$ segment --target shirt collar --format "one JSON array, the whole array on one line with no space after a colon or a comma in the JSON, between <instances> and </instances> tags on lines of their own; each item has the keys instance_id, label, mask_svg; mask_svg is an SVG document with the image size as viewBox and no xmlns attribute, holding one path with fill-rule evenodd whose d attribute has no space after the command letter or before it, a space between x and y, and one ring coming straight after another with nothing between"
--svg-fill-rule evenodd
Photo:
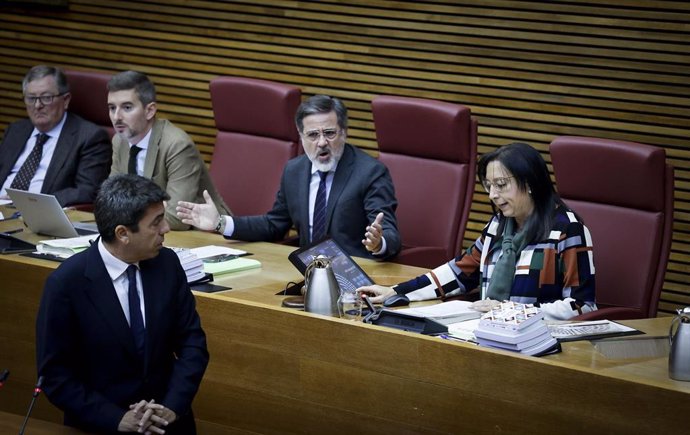
<instances>
[{"instance_id":1,"label":"shirt collar","mask_svg":"<svg viewBox=\"0 0 690 435\"><path fill-rule=\"evenodd\" d=\"M60 135L64 125L66 121L67 113L66 111L59 123L54 126L50 131L44 132L51 138L55 138L57 139ZM41 133L35 126L31 134L31 137Z\"/></svg>"},{"instance_id":2,"label":"shirt collar","mask_svg":"<svg viewBox=\"0 0 690 435\"><path fill-rule=\"evenodd\" d=\"M113 254L108 251L103 242L102 237L99 237L98 244L98 249L107 271L112 281L114 281L122 276L126 271L130 264L123 261L114 256ZM138 263L134 264L138 267Z\"/></svg>"},{"instance_id":3,"label":"shirt collar","mask_svg":"<svg viewBox=\"0 0 690 435\"><path fill-rule=\"evenodd\" d=\"M147 149L149 144L151 135L153 128L150 128L146 135L136 144L134 144L130 143L130 147L134 145L135 145L142 149Z\"/></svg>"}]
</instances>

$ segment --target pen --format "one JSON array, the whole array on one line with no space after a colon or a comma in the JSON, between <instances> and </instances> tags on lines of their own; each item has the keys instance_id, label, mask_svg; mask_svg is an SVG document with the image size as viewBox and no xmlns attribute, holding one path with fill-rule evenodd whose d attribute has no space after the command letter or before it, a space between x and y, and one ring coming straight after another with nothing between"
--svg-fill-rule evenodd
<instances>
[{"instance_id":1,"label":"pen","mask_svg":"<svg viewBox=\"0 0 690 435\"><path fill-rule=\"evenodd\" d=\"M1 232L4 233L2 234L9 235L21 232L23 231L23 228L19 228L17 229Z\"/></svg>"}]
</instances>

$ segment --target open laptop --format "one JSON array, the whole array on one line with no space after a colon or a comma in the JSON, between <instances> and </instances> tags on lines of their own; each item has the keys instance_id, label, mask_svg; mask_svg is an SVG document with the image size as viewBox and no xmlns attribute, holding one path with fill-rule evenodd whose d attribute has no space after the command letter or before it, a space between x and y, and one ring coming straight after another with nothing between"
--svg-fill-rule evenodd
<instances>
[{"instance_id":1,"label":"open laptop","mask_svg":"<svg viewBox=\"0 0 690 435\"><path fill-rule=\"evenodd\" d=\"M98 233L96 226L92 223L73 225L54 195L45 194L7 188L7 193L12 200L14 205L21 214L24 222L33 233L65 238L94 234Z\"/></svg>"}]
</instances>

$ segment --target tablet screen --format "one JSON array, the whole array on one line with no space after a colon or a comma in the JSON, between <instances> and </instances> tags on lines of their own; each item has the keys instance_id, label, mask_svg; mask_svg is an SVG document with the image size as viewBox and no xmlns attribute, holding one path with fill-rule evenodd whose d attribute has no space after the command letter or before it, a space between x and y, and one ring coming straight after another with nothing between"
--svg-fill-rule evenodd
<instances>
[{"instance_id":1,"label":"tablet screen","mask_svg":"<svg viewBox=\"0 0 690 435\"><path fill-rule=\"evenodd\" d=\"M325 255L331 259L331 266L340 287L341 291L353 291L362 286L375 284L373 281L335 241L331 239L327 239L314 245L299 249L290 254L289 259L303 275L307 267L316 256L321 255Z\"/></svg>"}]
</instances>

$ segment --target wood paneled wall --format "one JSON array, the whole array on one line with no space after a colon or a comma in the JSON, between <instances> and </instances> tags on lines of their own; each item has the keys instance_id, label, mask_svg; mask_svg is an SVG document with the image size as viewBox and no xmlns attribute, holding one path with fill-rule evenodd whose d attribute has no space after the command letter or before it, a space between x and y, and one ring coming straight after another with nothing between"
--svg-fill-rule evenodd
<instances>
[{"instance_id":1,"label":"wood paneled wall","mask_svg":"<svg viewBox=\"0 0 690 435\"><path fill-rule=\"evenodd\" d=\"M19 83L27 68L38 63L56 64L67 68L113 72L134 68L150 75L157 84L161 113L191 134L207 160L212 156L215 132L208 92L208 80L219 75L237 75L285 82L302 87L304 94L326 93L343 98L350 110L350 142L375 154L376 146L369 104L374 95L389 94L439 99L468 105L479 120L479 154L514 140L527 141L548 155L548 143L557 135L583 135L642 142L666 148L668 159L676 168L676 200L673 248L660 308L663 313L690 304L690 84L690 3L679 1L620 0L616 2L566 1L443 0L406 2L373 0L292 1L70 0L68 9L18 9L14 6L0 9L0 127L24 115ZM464 245L468 245L478 234L491 211L485 194L478 188Z\"/></svg>"}]
</instances>

